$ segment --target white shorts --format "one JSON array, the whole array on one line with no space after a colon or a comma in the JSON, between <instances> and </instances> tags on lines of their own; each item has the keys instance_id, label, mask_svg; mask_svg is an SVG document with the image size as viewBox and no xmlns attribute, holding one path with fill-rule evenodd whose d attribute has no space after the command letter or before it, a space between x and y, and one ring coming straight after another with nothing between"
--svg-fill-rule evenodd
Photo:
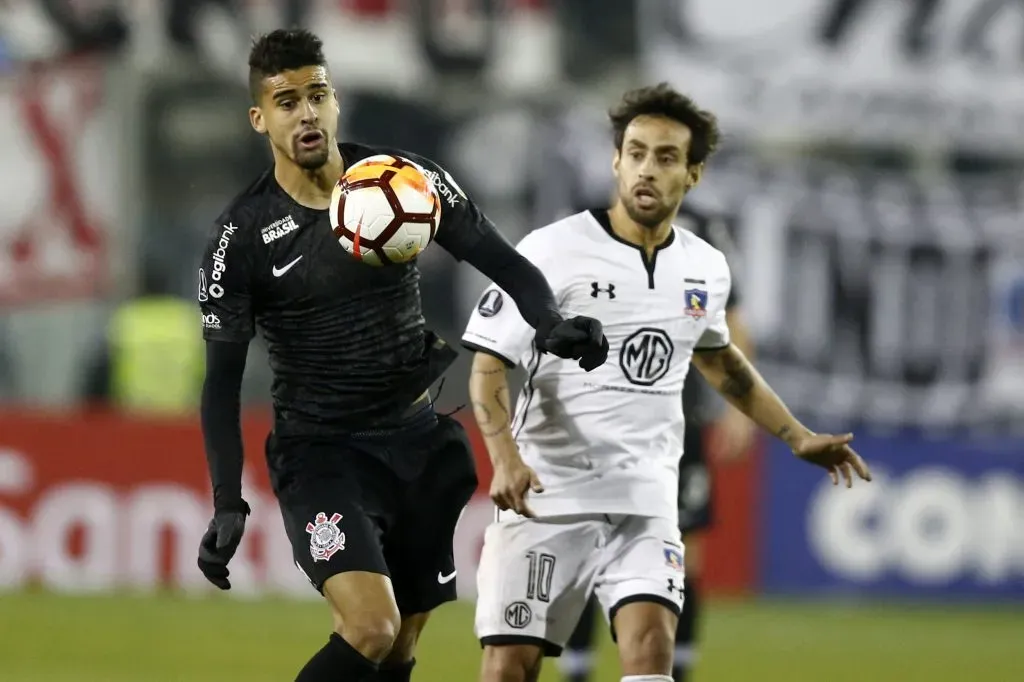
<instances>
[{"instance_id":1,"label":"white shorts","mask_svg":"<svg viewBox=\"0 0 1024 682\"><path fill-rule=\"evenodd\" d=\"M488 526L477 575L478 591L474 630L482 645L538 644L549 657L560 655L592 593L596 595L610 624L619 608L631 602L660 602L678 615L682 609L684 572L682 539L674 520L636 516L592 514L536 519L526 519L513 514Z\"/></svg>"}]
</instances>

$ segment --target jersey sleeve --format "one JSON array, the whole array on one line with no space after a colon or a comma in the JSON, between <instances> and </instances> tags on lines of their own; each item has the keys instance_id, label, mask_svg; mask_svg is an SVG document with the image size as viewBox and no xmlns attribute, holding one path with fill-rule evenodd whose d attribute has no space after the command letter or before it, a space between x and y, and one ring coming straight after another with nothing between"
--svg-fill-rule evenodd
<instances>
[{"instance_id":1,"label":"jersey sleeve","mask_svg":"<svg viewBox=\"0 0 1024 682\"><path fill-rule=\"evenodd\" d=\"M250 227L242 218L228 216L212 226L200 266L197 298L202 316L203 337L207 340L237 342L248 342L255 334L254 311L252 299L254 271L252 251L246 230Z\"/></svg>"},{"instance_id":2,"label":"jersey sleeve","mask_svg":"<svg viewBox=\"0 0 1024 682\"><path fill-rule=\"evenodd\" d=\"M462 345L469 350L488 353L500 359L511 368L517 366L531 349L535 331L524 319L512 298L498 286L491 284L482 294L471 315L462 338ZM558 294L557 286L552 280L550 269L545 267L544 253L537 232L532 232L519 242L516 248L520 253L538 267Z\"/></svg>"},{"instance_id":3,"label":"jersey sleeve","mask_svg":"<svg viewBox=\"0 0 1024 682\"><path fill-rule=\"evenodd\" d=\"M459 261L465 260L485 234L496 229L479 207L474 203L456 182L449 172L438 164L427 158L403 152L402 155L407 156L422 168L433 183L441 201L441 217L435 237L435 241Z\"/></svg>"},{"instance_id":4,"label":"jersey sleeve","mask_svg":"<svg viewBox=\"0 0 1024 682\"><path fill-rule=\"evenodd\" d=\"M729 305L732 287L730 268L724 256L720 254L720 264L716 270L716 276L709 282L708 299L708 324L694 350L713 350L723 348L729 345L731 341L726 315Z\"/></svg>"}]
</instances>

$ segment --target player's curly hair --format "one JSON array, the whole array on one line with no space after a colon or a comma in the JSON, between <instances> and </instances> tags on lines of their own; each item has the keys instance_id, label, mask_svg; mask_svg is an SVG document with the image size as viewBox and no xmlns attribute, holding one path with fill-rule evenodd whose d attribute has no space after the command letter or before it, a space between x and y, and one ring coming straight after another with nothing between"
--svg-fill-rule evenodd
<instances>
[{"instance_id":1,"label":"player's curly hair","mask_svg":"<svg viewBox=\"0 0 1024 682\"><path fill-rule=\"evenodd\" d=\"M292 70L308 66L326 66L322 40L310 31L303 29L278 29L253 39L248 61L249 71L249 89L253 102L258 102L264 78L275 75L287 70Z\"/></svg>"},{"instance_id":2,"label":"player's curly hair","mask_svg":"<svg viewBox=\"0 0 1024 682\"><path fill-rule=\"evenodd\" d=\"M640 88L626 92L619 104L609 111L609 117L613 128L615 148L621 151L626 128L634 118L644 115L663 116L679 122L688 127L692 135L687 161L689 166L699 165L707 160L716 149L720 141L720 131L716 117L711 113L698 107L692 99L673 89L668 83L662 82L657 85Z\"/></svg>"}]
</instances>

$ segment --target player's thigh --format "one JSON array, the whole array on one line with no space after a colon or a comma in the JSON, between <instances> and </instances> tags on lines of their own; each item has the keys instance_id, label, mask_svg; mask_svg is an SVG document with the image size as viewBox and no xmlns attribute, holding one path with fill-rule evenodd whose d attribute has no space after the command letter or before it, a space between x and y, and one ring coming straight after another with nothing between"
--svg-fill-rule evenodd
<instances>
[{"instance_id":1,"label":"player's thigh","mask_svg":"<svg viewBox=\"0 0 1024 682\"><path fill-rule=\"evenodd\" d=\"M294 439L283 441L271 439L268 443L268 455L276 494L295 563L315 589L322 592L325 582L334 575L356 571L388 576L382 549L382 524L388 520L387 508L390 504L386 492L393 485L386 468L346 449L345 443L310 443Z\"/></svg>"},{"instance_id":2,"label":"player's thigh","mask_svg":"<svg viewBox=\"0 0 1024 682\"><path fill-rule=\"evenodd\" d=\"M617 524L599 559L601 574L595 586L595 593L605 612L612 627L612 636L617 640L628 633L619 633L617 614L630 604L646 604L642 612L659 614L658 622L662 622L662 614L670 619L663 622L673 624L667 636L670 644L675 621L682 610L684 577L684 551L679 530L672 519L641 517L625 517ZM658 609L650 612L648 607Z\"/></svg>"},{"instance_id":3,"label":"player's thigh","mask_svg":"<svg viewBox=\"0 0 1024 682\"><path fill-rule=\"evenodd\" d=\"M545 655L558 656L568 640L589 598L594 578L594 568L590 560L602 537L602 521L589 519L527 519L515 518L494 522L487 528L477 576L478 592L475 623L476 634L484 647L519 646L537 646Z\"/></svg>"},{"instance_id":4,"label":"player's thigh","mask_svg":"<svg viewBox=\"0 0 1024 682\"><path fill-rule=\"evenodd\" d=\"M399 608L403 615L426 613L442 604L457 599L456 572L453 549L453 538L458 521L477 488L477 479L472 450L463 428L453 419L439 415L437 428L425 437L428 441L423 453L428 459L420 475L402 486L400 511L393 526L384 537L384 554L392 579Z\"/></svg>"},{"instance_id":5,"label":"player's thigh","mask_svg":"<svg viewBox=\"0 0 1024 682\"><path fill-rule=\"evenodd\" d=\"M485 645L481 661L481 669L479 682L537 682L542 668L542 664L545 652L542 646L535 644L506 644L504 645Z\"/></svg>"}]
</instances>

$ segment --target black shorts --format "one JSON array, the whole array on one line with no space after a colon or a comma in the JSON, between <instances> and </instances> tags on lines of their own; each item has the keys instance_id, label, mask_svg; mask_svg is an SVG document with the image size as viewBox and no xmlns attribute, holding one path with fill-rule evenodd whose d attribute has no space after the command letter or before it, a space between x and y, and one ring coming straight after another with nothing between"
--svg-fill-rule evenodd
<instances>
[{"instance_id":1,"label":"black shorts","mask_svg":"<svg viewBox=\"0 0 1024 682\"><path fill-rule=\"evenodd\" d=\"M710 526L713 518L712 497L712 482L705 456L703 430L701 426L686 427L684 439L684 455L680 463L680 472L678 497L679 523L680 530L684 533L702 530Z\"/></svg>"},{"instance_id":2,"label":"black shorts","mask_svg":"<svg viewBox=\"0 0 1024 682\"><path fill-rule=\"evenodd\" d=\"M267 456L273 489L278 499L296 565L319 592L330 576L349 571L367 571L390 576L400 612L404 615L426 612L457 597L452 541L456 523L477 487L477 478L471 449L463 427L453 418L434 414L430 407L428 421L420 420L404 430L326 439L268 437Z\"/></svg>"}]
</instances>

